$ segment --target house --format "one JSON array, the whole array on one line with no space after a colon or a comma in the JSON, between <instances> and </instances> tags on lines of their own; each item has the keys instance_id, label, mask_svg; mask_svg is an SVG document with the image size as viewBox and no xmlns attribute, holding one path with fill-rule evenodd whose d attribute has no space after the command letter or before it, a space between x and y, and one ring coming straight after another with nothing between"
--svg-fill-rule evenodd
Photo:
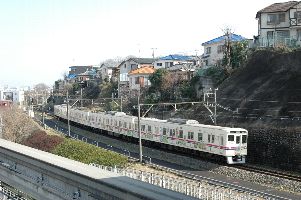
<instances>
[{"instance_id":1,"label":"house","mask_svg":"<svg viewBox=\"0 0 301 200\"><path fill-rule=\"evenodd\" d=\"M264 47L273 46L295 46L301 44L301 3L297 1L287 1L289 2L275 3L266 7L257 12L256 17L258 21L258 36L257 45Z\"/></svg>"},{"instance_id":2,"label":"house","mask_svg":"<svg viewBox=\"0 0 301 200\"><path fill-rule=\"evenodd\" d=\"M134 95L144 88L146 88L150 86L151 84L149 80L149 76L155 72L155 70L153 66L151 65L141 65L141 67L133 70L129 72L128 76L129 78L129 87L131 95Z\"/></svg>"},{"instance_id":3,"label":"house","mask_svg":"<svg viewBox=\"0 0 301 200\"><path fill-rule=\"evenodd\" d=\"M86 73L84 72L92 70L96 70L100 67L99 66L95 66L90 65L86 66L69 66L70 70L66 78L68 82L74 82L78 80L78 75L81 74Z\"/></svg>"},{"instance_id":4,"label":"house","mask_svg":"<svg viewBox=\"0 0 301 200\"><path fill-rule=\"evenodd\" d=\"M4 101L10 101L14 104L22 106L24 105L24 91L16 88L11 88L13 89L0 89L0 101L6 102Z\"/></svg>"},{"instance_id":5,"label":"house","mask_svg":"<svg viewBox=\"0 0 301 200\"><path fill-rule=\"evenodd\" d=\"M194 59L189 56L175 54L173 55L169 55L164 57L160 57L159 59L154 62L154 65L155 69L166 68L164 69L170 70L174 70L178 68L174 66L178 66L180 69L180 66L183 64L193 64Z\"/></svg>"},{"instance_id":6,"label":"house","mask_svg":"<svg viewBox=\"0 0 301 200\"><path fill-rule=\"evenodd\" d=\"M102 63L100 66L99 71L102 81L106 80L109 81L112 79L113 71L114 68L117 68L117 64L116 66L115 63Z\"/></svg>"},{"instance_id":7,"label":"house","mask_svg":"<svg viewBox=\"0 0 301 200\"><path fill-rule=\"evenodd\" d=\"M90 69L92 70L88 70L83 73L78 74L76 78L77 82L87 81L92 80L94 80L97 75L96 70L94 69Z\"/></svg>"},{"instance_id":8,"label":"house","mask_svg":"<svg viewBox=\"0 0 301 200\"><path fill-rule=\"evenodd\" d=\"M225 43L228 36L224 35L219 37L218 37L203 43L202 44L203 48L204 46L204 55L203 53L202 58L204 65L205 66L217 66L221 65L222 59L224 55ZM239 35L232 33L229 36L230 41L232 42L236 42L245 40L248 40L240 35Z\"/></svg>"},{"instance_id":9,"label":"house","mask_svg":"<svg viewBox=\"0 0 301 200\"><path fill-rule=\"evenodd\" d=\"M128 75L130 71L141 68L141 67L147 65L152 67L155 60L156 59L150 58L130 58L120 63L117 68L119 69L119 78L118 83L119 88L118 89L119 93L118 96L121 97L119 96L127 97L129 94L129 89L130 91L129 84L129 79Z\"/></svg>"}]
</instances>

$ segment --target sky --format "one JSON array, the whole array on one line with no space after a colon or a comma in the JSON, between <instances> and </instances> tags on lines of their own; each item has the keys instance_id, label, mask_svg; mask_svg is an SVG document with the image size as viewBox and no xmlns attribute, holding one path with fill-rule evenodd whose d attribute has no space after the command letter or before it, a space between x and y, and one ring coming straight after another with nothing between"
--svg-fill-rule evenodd
<instances>
[{"instance_id":1,"label":"sky","mask_svg":"<svg viewBox=\"0 0 301 200\"><path fill-rule=\"evenodd\" d=\"M212 0L208 1L202 0L0 0L0 62L1 66L0 77L0 85L19 86L32 86L39 83L44 83L48 85L53 85L55 81L62 78L64 73L68 71L70 66L77 65L97 65L106 59L132 55L138 57L152 57L153 48L156 56L164 56L172 54L199 55L203 53L202 43L222 35L225 28L229 27L235 33L251 39L257 32L257 21L255 17L257 11L271 4L280 1L266 0Z\"/></svg>"}]
</instances>

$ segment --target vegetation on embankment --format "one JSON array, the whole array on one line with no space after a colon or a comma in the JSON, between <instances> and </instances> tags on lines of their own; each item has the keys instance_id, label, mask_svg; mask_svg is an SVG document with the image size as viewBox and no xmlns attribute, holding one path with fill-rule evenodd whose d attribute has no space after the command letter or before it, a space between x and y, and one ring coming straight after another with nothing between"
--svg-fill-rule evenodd
<instances>
[{"instance_id":1,"label":"vegetation on embankment","mask_svg":"<svg viewBox=\"0 0 301 200\"><path fill-rule=\"evenodd\" d=\"M70 159L79 161L87 164L92 163L108 166L113 166L124 167L127 163L127 157L121 155L117 153L100 148L96 147L93 145L79 141L65 138L62 143L61 143L51 152L57 155L65 157Z\"/></svg>"},{"instance_id":2,"label":"vegetation on embankment","mask_svg":"<svg viewBox=\"0 0 301 200\"><path fill-rule=\"evenodd\" d=\"M22 143L24 145L44 151L45 151L64 157L84 163L88 164L93 163L109 166L115 166L122 167L127 164L127 157L124 156L111 151L108 151L87 143L69 138L65 138L59 135L48 135L45 131L36 131L24 140Z\"/></svg>"},{"instance_id":3,"label":"vegetation on embankment","mask_svg":"<svg viewBox=\"0 0 301 200\"><path fill-rule=\"evenodd\" d=\"M51 153L81 162L88 164L90 163L94 163L102 165L124 167L127 163L127 157L121 155L114 152L108 151L81 141L77 141L69 138L65 138L50 129L45 130L36 122L31 118L26 115L23 111L15 107L7 108L0 110L1 115L3 120L3 131L2 138L8 140L15 142L20 143L27 146Z\"/></svg>"}]
</instances>

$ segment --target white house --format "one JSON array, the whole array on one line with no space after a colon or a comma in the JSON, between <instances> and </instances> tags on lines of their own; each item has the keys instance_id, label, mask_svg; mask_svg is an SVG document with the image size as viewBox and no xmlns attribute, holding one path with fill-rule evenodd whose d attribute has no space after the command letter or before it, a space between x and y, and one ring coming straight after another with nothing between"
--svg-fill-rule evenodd
<instances>
[{"instance_id":1,"label":"white house","mask_svg":"<svg viewBox=\"0 0 301 200\"><path fill-rule=\"evenodd\" d=\"M125 98L130 96L129 79L128 75L130 71L141 68L141 67L147 65L152 67L155 60L156 59L150 58L130 58L122 62L118 65L117 69L119 69L118 91L118 96L121 97Z\"/></svg>"},{"instance_id":2,"label":"white house","mask_svg":"<svg viewBox=\"0 0 301 200\"><path fill-rule=\"evenodd\" d=\"M176 66L179 66L183 64L194 64L195 62L193 58L189 56L175 54L173 55L169 55L164 57L160 57L159 59L154 62L154 65L155 69L165 68L165 69L169 70L169 69L173 70L178 67L174 67Z\"/></svg>"},{"instance_id":3,"label":"white house","mask_svg":"<svg viewBox=\"0 0 301 200\"><path fill-rule=\"evenodd\" d=\"M275 3L271 5L264 8L257 12L256 17L258 21L258 45L263 47L270 46L284 46L282 45L290 46L301 45L301 3L297 1L288 1L290 2Z\"/></svg>"},{"instance_id":4,"label":"white house","mask_svg":"<svg viewBox=\"0 0 301 200\"><path fill-rule=\"evenodd\" d=\"M110 81L111 80L113 72L114 71L112 70L118 66L108 63L102 63L100 66L99 72L100 72L102 80L108 79L106 80Z\"/></svg>"},{"instance_id":5,"label":"white house","mask_svg":"<svg viewBox=\"0 0 301 200\"><path fill-rule=\"evenodd\" d=\"M210 66L221 65L222 59L224 55L224 50L225 44L227 37L228 36L225 35L218 37L203 43L202 44L203 48L204 46L204 54L202 55L202 59L205 66ZM245 40L248 40L240 35L239 35L231 33L229 37L231 42L236 42Z\"/></svg>"},{"instance_id":6,"label":"white house","mask_svg":"<svg viewBox=\"0 0 301 200\"><path fill-rule=\"evenodd\" d=\"M149 87L151 84L149 80L149 76L155 72L155 70L153 66L151 65L144 65L140 68L130 71L128 75L129 79L129 86L130 90L138 90L138 91L142 88Z\"/></svg>"},{"instance_id":7,"label":"white house","mask_svg":"<svg viewBox=\"0 0 301 200\"><path fill-rule=\"evenodd\" d=\"M9 100L13 102L13 104L22 105L24 105L24 92L23 90L13 89L0 89L0 98L1 102L3 100Z\"/></svg>"}]
</instances>

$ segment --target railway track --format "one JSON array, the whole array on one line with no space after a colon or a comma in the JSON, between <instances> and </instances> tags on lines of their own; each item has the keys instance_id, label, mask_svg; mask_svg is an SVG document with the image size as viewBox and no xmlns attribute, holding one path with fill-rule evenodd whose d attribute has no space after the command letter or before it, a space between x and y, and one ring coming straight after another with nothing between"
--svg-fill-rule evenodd
<instances>
[{"instance_id":1,"label":"railway track","mask_svg":"<svg viewBox=\"0 0 301 200\"><path fill-rule=\"evenodd\" d=\"M260 168L262 167L251 166L253 165L246 165L248 164L244 165L230 166L232 167L240 169L245 170L252 172L263 174L276 177L279 178L287 179L289 180L301 182L301 176L287 173L275 170Z\"/></svg>"},{"instance_id":2,"label":"railway track","mask_svg":"<svg viewBox=\"0 0 301 200\"><path fill-rule=\"evenodd\" d=\"M248 188L239 186L235 184L227 183L222 181L216 180L211 179L211 184L215 185L218 187L224 187L233 189L237 191L246 192L253 195L273 199L291 199L275 195L260 191L253 190ZM123 152L123 149L122 149L108 145L104 144L103 145L101 141L97 142L97 144L93 143L94 140L86 136L81 135L76 133L76 138L74 134L73 138L85 141L95 145L115 151L119 152L117 153L122 153L133 158L133 159L138 158L138 154L134 152L131 151ZM204 177L202 177L193 173L186 173L181 170L175 170L171 168L167 167L162 167L163 169L166 168L165 170L169 171L173 171L175 173L184 177L189 178L195 180L204 180ZM246 170L251 171L251 169L243 166L236 166L239 167L243 168ZM275 172L270 172L270 174L275 176ZM159 159L152 159L152 161L156 161ZM263 172L258 170L257 173L261 173ZM156 164L157 168L159 167L158 163L157 165ZM296 177L294 178L298 178L300 177ZM254 172L256 172L255 169ZM62 131L65 132L67 131Z\"/></svg>"}]
</instances>

